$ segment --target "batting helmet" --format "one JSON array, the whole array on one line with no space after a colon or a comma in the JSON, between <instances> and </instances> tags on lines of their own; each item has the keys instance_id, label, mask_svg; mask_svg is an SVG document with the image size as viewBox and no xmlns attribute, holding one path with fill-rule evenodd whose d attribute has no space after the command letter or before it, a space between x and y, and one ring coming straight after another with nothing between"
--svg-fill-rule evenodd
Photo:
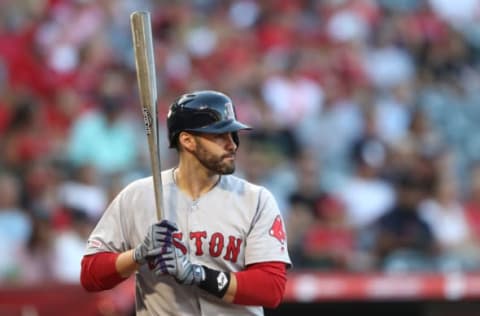
<instances>
[{"instance_id":1,"label":"batting helmet","mask_svg":"<svg viewBox=\"0 0 480 316\"><path fill-rule=\"evenodd\" d=\"M222 93L215 91L205 90L207 91L199 91L182 95L171 105L168 113L167 120L170 148L177 147L178 135L183 131L219 134L228 132L232 132L235 143L238 145L238 137L236 131L244 129L251 129L250 127L236 120L235 111L232 101L229 97Z\"/></svg>"}]
</instances>

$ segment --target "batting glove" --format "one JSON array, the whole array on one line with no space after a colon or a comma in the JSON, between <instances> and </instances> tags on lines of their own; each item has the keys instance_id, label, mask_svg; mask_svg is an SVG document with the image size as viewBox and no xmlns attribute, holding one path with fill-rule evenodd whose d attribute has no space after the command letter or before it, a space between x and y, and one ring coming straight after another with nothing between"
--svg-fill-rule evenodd
<instances>
[{"instance_id":1,"label":"batting glove","mask_svg":"<svg viewBox=\"0 0 480 316\"><path fill-rule=\"evenodd\" d=\"M155 261L155 266L154 271L156 275L168 274L174 277L178 283L186 285L198 285L201 281L205 279L205 273L204 268L200 265L192 264L187 255L185 254L179 249L172 245L167 247L165 251L158 255ZM182 243L180 240L176 242Z\"/></svg>"},{"instance_id":2,"label":"batting glove","mask_svg":"<svg viewBox=\"0 0 480 316\"><path fill-rule=\"evenodd\" d=\"M133 254L133 260L141 265L154 258L163 252L167 252L169 247L171 247L173 239L172 234L178 230L176 224L170 221L166 220L162 220L161 222L158 222L151 225L146 236L145 235L144 241L135 247Z\"/></svg>"},{"instance_id":3,"label":"batting glove","mask_svg":"<svg viewBox=\"0 0 480 316\"><path fill-rule=\"evenodd\" d=\"M187 255L183 253L180 249L173 247L168 247L167 251L162 253L157 257L154 271L156 275L168 274L174 277L177 282L184 285L196 285L207 292L220 298L223 297L228 289L230 281L230 275L231 274L209 268L205 266L191 263Z\"/></svg>"}]
</instances>

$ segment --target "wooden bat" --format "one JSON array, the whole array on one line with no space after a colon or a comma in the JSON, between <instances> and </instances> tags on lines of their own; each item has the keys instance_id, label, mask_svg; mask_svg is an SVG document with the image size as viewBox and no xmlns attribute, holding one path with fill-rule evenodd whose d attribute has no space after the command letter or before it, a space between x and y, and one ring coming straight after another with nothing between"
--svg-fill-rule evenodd
<instances>
[{"instance_id":1,"label":"wooden bat","mask_svg":"<svg viewBox=\"0 0 480 316\"><path fill-rule=\"evenodd\" d=\"M135 11L130 15L131 32L132 30L134 52L139 93L148 143L150 158L154 187L157 219L161 221L164 203L163 200L163 191L161 175L160 146L159 146L157 96L157 88L152 35L150 12L146 11Z\"/></svg>"}]
</instances>

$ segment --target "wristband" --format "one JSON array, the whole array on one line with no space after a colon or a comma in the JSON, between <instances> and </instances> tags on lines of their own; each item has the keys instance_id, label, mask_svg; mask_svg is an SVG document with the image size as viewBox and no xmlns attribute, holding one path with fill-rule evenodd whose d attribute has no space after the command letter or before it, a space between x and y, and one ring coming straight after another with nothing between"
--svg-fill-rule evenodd
<instances>
[{"instance_id":1,"label":"wristband","mask_svg":"<svg viewBox=\"0 0 480 316\"><path fill-rule=\"evenodd\" d=\"M140 258L137 258L137 251L141 251L140 250L137 245L137 247L133 249L132 256L133 261L138 264L141 265L145 262Z\"/></svg>"},{"instance_id":2,"label":"wristband","mask_svg":"<svg viewBox=\"0 0 480 316\"><path fill-rule=\"evenodd\" d=\"M215 296L222 298L225 294L229 286L230 282L230 274L228 273L211 269L205 266L202 266L204 271L204 276L198 285L202 289Z\"/></svg>"}]
</instances>

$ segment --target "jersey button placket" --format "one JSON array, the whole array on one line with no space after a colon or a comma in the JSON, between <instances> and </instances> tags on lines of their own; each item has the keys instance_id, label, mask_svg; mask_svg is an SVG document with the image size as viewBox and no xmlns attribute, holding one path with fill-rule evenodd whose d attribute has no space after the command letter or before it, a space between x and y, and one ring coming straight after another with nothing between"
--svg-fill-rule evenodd
<instances>
[{"instance_id":1,"label":"jersey button placket","mask_svg":"<svg viewBox=\"0 0 480 316\"><path fill-rule=\"evenodd\" d=\"M198 201L196 200L192 202L191 208L192 212L197 211L199 207L198 205Z\"/></svg>"},{"instance_id":2,"label":"jersey button placket","mask_svg":"<svg viewBox=\"0 0 480 316\"><path fill-rule=\"evenodd\" d=\"M196 221L198 215L195 213L197 213L199 209L199 205L198 200L194 200L196 201L193 201L190 207L189 218L190 216L190 229L194 229L197 228L198 223L197 219Z\"/></svg>"},{"instance_id":3,"label":"jersey button placket","mask_svg":"<svg viewBox=\"0 0 480 316\"><path fill-rule=\"evenodd\" d=\"M190 208L190 212L188 212L189 230L189 235L193 232L195 232L199 231L199 225L198 216L199 205L198 200L196 200L191 202ZM197 253L198 249L196 248L200 247L203 248L202 246L197 244L196 242L197 242L196 238L192 238L191 236L188 237L190 238L189 243L191 253L190 254L191 260L193 263L197 263L196 256L193 254Z\"/></svg>"}]
</instances>

